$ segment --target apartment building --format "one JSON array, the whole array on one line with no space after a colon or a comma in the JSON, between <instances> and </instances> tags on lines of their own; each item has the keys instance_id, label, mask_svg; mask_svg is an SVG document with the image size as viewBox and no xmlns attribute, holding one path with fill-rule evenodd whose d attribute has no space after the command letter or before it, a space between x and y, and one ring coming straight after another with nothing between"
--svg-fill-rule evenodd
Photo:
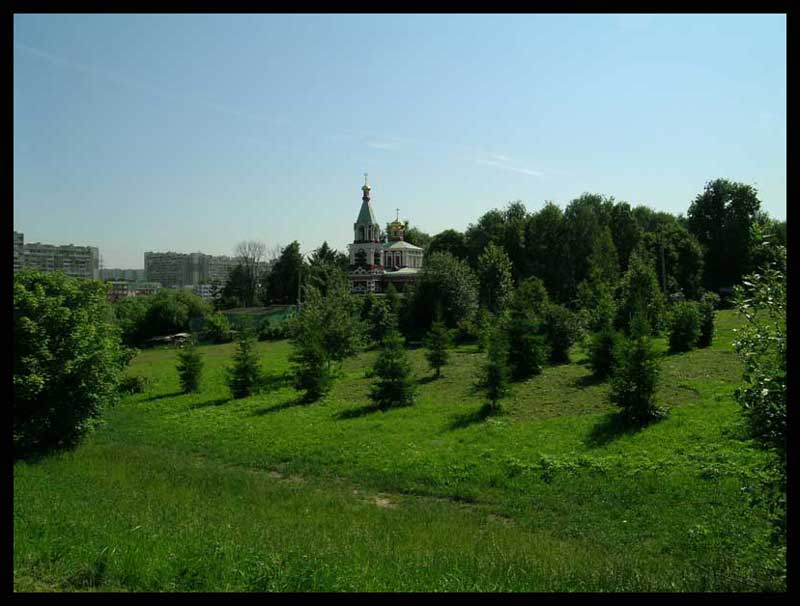
<instances>
[{"instance_id":1,"label":"apartment building","mask_svg":"<svg viewBox=\"0 0 800 606\"><path fill-rule=\"evenodd\" d=\"M101 268L99 272L100 280L109 281L145 282L145 273L144 269L129 269L107 268Z\"/></svg>"},{"instance_id":2,"label":"apartment building","mask_svg":"<svg viewBox=\"0 0 800 606\"><path fill-rule=\"evenodd\" d=\"M23 265L24 249L24 233L13 231L14 239L14 247L13 268L14 274L21 269Z\"/></svg>"},{"instance_id":3,"label":"apartment building","mask_svg":"<svg viewBox=\"0 0 800 606\"><path fill-rule=\"evenodd\" d=\"M23 244L23 266L46 272L61 271L70 276L91 279L99 279L99 251L97 247L68 245L51 245L38 243Z\"/></svg>"},{"instance_id":4,"label":"apartment building","mask_svg":"<svg viewBox=\"0 0 800 606\"><path fill-rule=\"evenodd\" d=\"M156 281L169 288L176 288L206 284L217 283L221 285L225 284L231 271L238 265L239 259L235 257L210 255L202 253L150 252L145 252L145 279L149 281ZM267 263L260 263L259 271L265 271L271 266Z\"/></svg>"}]
</instances>

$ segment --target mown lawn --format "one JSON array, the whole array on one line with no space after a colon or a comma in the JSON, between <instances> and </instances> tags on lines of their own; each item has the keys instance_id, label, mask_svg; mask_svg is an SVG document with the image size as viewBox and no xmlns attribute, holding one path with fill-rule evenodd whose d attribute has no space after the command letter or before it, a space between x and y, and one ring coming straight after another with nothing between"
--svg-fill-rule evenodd
<instances>
[{"instance_id":1,"label":"mown lawn","mask_svg":"<svg viewBox=\"0 0 800 606\"><path fill-rule=\"evenodd\" d=\"M129 372L151 378L149 392L130 397L107 415L105 425L73 452L14 466L14 577L16 590L126 590L519 591L741 591L783 589L761 567L765 515L747 503L753 470L764 460L761 452L741 437L741 417L732 396L742 371L731 344L737 320L732 310L718 316L717 338L712 348L676 355L664 353L659 401L669 412L665 420L634 432L620 427L606 399L607 384L592 381L579 345L573 350L573 364L547 368L541 376L516 385L500 416L482 415L483 399L471 388L484 357L471 346L457 347L441 379L433 380L420 349L410 352L420 389L415 406L376 413L369 404L367 370L377 354L370 350L346 362L331 394L319 403L303 404L287 379L289 342L258 343L268 379L268 390L245 400L230 400L222 377L235 345L201 347L206 365L202 391L194 395L179 394L175 349L149 350L136 357Z\"/></svg>"}]
</instances>

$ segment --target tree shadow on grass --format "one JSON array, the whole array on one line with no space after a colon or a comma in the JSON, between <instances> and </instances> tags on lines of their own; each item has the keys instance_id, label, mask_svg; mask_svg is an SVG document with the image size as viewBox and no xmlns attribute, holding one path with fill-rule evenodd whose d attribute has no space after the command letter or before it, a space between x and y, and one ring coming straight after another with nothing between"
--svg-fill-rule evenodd
<instances>
[{"instance_id":1,"label":"tree shadow on grass","mask_svg":"<svg viewBox=\"0 0 800 606\"><path fill-rule=\"evenodd\" d=\"M188 408L192 409L197 409L218 406L226 403L231 400L228 398L216 398L208 401L200 402L193 404Z\"/></svg>"},{"instance_id":2,"label":"tree shadow on grass","mask_svg":"<svg viewBox=\"0 0 800 606\"><path fill-rule=\"evenodd\" d=\"M185 395L183 391L178 391L170 393L155 395L143 400L145 402L157 401L158 400L176 397L178 396Z\"/></svg>"},{"instance_id":3,"label":"tree shadow on grass","mask_svg":"<svg viewBox=\"0 0 800 606\"><path fill-rule=\"evenodd\" d=\"M390 410L408 407L413 404L407 404L383 407L372 404L368 404L357 408L349 409L339 412L333 417L338 420L344 420L358 418L374 413L381 412L386 412Z\"/></svg>"},{"instance_id":4,"label":"tree shadow on grass","mask_svg":"<svg viewBox=\"0 0 800 606\"><path fill-rule=\"evenodd\" d=\"M574 386L580 388L586 388L598 385L604 383L609 377L601 377L591 373L575 379Z\"/></svg>"},{"instance_id":5,"label":"tree shadow on grass","mask_svg":"<svg viewBox=\"0 0 800 606\"><path fill-rule=\"evenodd\" d=\"M288 373L283 373L281 374L275 374L264 376L260 381L259 386L261 390L270 391L291 385L292 376Z\"/></svg>"},{"instance_id":6,"label":"tree shadow on grass","mask_svg":"<svg viewBox=\"0 0 800 606\"><path fill-rule=\"evenodd\" d=\"M251 416L263 416L268 414L275 413L297 406L308 404L311 401L301 396L297 396L275 405L262 408L255 410L251 413Z\"/></svg>"},{"instance_id":7,"label":"tree shadow on grass","mask_svg":"<svg viewBox=\"0 0 800 606\"><path fill-rule=\"evenodd\" d=\"M462 429L474 424L482 422L491 416L498 414L498 411L491 409L493 408L487 403L475 411L458 415L454 419L454 421L447 427L450 430Z\"/></svg>"},{"instance_id":8,"label":"tree shadow on grass","mask_svg":"<svg viewBox=\"0 0 800 606\"><path fill-rule=\"evenodd\" d=\"M416 382L420 385L422 385L430 383L442 378L442 375L438 376L438 378L435 374L433 375L429 375L421 378Z\"/></svg>"},{"instance_id":9,"label":"tree shadow on grass","mask_svg":"<svg viewBox=\"0 0 800 606\"><path fill-rule=\"evenodd\" d=\"M637 422L629 420L620 412L608 413L597 425L595 425L591 430L586 440L586 444L590 447L602 447L625 435L632 435L639 432L649 425L657 420L657 418L647 422Z\"/></svg>"}]
</instances>

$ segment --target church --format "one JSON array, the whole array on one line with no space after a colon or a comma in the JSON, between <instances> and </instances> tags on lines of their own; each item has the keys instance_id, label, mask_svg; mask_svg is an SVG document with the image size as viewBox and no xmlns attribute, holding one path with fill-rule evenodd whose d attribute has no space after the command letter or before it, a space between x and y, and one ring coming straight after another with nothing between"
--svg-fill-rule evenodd
<instances>
[{"instance_id":1,"label":"church","mask_svg":"<svg viewBox=\"0 0 800 606\"><path fill-rule=\"evenodd\" d=\"M354 242L349 245L350 263L349 277L353 293L384 293L391 283L400 293L415 282L423 261L423 249L404 241L404 223L399 220L399 209L397 218L389 225L385 234L376 220L371 200L371 189L367 182L365 173L365 182L362 188L362 204L354 228Z\"/></svg>"}]
</instances>

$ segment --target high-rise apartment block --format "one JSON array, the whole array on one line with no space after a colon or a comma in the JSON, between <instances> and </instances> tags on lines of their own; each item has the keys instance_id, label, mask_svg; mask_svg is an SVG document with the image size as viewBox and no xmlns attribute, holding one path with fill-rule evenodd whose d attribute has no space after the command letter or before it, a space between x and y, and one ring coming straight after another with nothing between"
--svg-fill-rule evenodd
<instances>
[{"instance_id":1,"label":"high-rise apartment block","mask_svg":"<svg viewBox=\"0 0 800 606\"><path fill-rule=\"evenodd\" d=\"M51 245L38 243L23 244L22 266L46 272L61 271L70 276L92 279L99 279L99 251L97 247L68 245ZM15 237L15 254L16 252L16 235Z\"/></svg>"},{"instance_id":2,"label":"high-rise apartment block","mask_svg":"<svg viewBox=\"0 0 800 606\"><path fill-rule=\"evenodd\" d=\"M237 257L207 255L203 253L144 252L145 280L153 282L160 282L164 287L178 288L216 282L222 285L226 282L231 271L235 268L239 261ZM263 271L268 268L268 263L262 263L258 271Z\"/></svg>"},{"instance_id":3,"label":"high-rise apartment block","mask_svg":"<svg viewBox=\"0 0 800 606\"><path fill-rule=\"evenodd\" d=\"M100 279L106 281L124 281L137 283L144 282L145 277L145 273L144 269L129 269L107 268L102 268L99 272Z\"/></svg>"},{"instance_id":4,"label":"high-rise apartment block","mask_svg":"<svg viewBox=\"0 0 800 606\"><path fill-rule=\"evenodd\" d=\"M14 241L14 247L13 268L14 274L21 269L23 265L24 249L24 237L23 233L13 231Z\"/></svg>"}]
</instances>

